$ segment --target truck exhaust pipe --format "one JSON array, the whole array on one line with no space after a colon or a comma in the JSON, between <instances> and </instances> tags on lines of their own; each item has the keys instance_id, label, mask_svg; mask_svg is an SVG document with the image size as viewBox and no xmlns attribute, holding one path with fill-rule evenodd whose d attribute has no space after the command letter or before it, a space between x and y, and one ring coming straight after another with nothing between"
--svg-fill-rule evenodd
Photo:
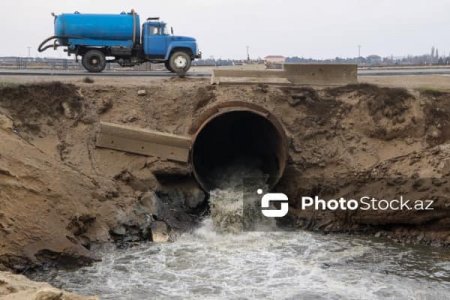
<instances>
[{"instance_id":1,"label":"truck exhaust pipe","mask_svg":"<svg viewBox=\"0 0 450 300\"><path fill-rule=\"evenodd\" d=\"M284 172L288 155L288 143L284 128L276 117L267 110L255 104L237 101L232 101L219 104L207 110L196 119L189 132L191 136L180 136L143 129L139 129L116 124L101 123L96 142L97 147L106 148L182 162L190 164L193 175L200 186L207 192L218 188L217 183L213 180L213 176L231 164L251 162L253 167L260 169L268 177L267 184L269 188L273 188L281 178Z\"/></svg>"},{"instance_id":2,"label":"truck exhaust pipe","mask_svg":"<svg viewBox=\"0 0 450 300\"><path fill-rule=\"evenodd\" d=\"M238 162L242 163L249 162L256 165L263 173L268 175L267 185L272 189L283 175L288 155L288 145L284 128L275 116L262 107L249 103L235 101L220 104L205 112L190 129L193 137L190 155L190 161L195 179L204 190L209 192L217 187L212 177L231 164Z\"/></svg>"}]
</instances>

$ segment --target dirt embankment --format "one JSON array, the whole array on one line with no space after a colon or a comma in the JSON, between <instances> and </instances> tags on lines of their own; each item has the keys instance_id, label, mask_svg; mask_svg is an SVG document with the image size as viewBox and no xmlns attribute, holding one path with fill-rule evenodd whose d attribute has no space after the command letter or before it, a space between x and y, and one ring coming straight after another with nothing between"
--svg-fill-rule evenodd
<instances>
[{"instance_id":1,"label":"dirt embankment","mask_svg":"<svg viewBox=\"0 0 450 300\"><path fill-rule=\"evenodd\" d=\"M300 194L311 193L319 188L328 192L324 195L350 194L370 188L375 190L382 185L381 179L409 175L420 192L431 194L437 198L434 212L418 212L392 213L375 212L339 213L299 211L294 200L288 225L328 231L367 231L413 241L450 244L450 202L447 196L450 167L450 104L450 94L424 93L362 85L317 90L308 88L280 88L261 85L243 87L209 86L206 80L177 79L151 83L141 88L119 88L103 85L79 86L54 83L2 87L0 93L0 266L18 271L47 264L70 265L88 263L95 259L94 244L110 241L130 242L148 240L191 228L206 207L205 195L192 180L188 166L94 147L96 128L99 120L185 135L201 113L219 102L237 100L252 102L270 110L282 121L290 138L290 158L286 173L277 189L295 199ZM400 180L387 185L394 194L408 186ZM429 184L416 182L421 178L438 178ZM137 89L145 89L146 93L138 96ZM308 182L312 178L320 178L322 182Z\"/></svg>"},{"instance_id":2,"label":"dirt embankment","mask_svg":"<svg viewBox=\"0 0 450 300\"><path fill-rule=\"evenodd\" d=\"M361 231L409 242L419 242L437 245L450 245L450 199L448 195L450 188L450 148L448 132L450 128L450 94L427 91L421 92L392 88L382 88L365 84L317 91L308 90L286 91L294 99L301 99L293 104L298 112L297 116L286 120L287 127L292 135L291 163L279 188L298 201L291 202L294 209L288 221L304 228L325 231ZM378 200L409 199L412 206L416 200L433 200L433 211L404 210L400 211L384 210L361 210L315 211L311 209L300 210L300 197L320 195L322 199L359 199L364 196L374 197Z\"/></svg>"},{"instance_id":3,"label":"dirt embankment","mask_svg":"<svg viewBox=\"0 0 450 300\"><path fill-rule=\"evenodd\" d=\"M147 105L147 99L137 97L135 89L127 91L96 87L83 90L75 86L55 83L3 87L0 92L0 267L20 271L44 265L74 266L89 263L97 259L93 247L97 243L112 241L130 243L144 240L161 239L181 230L188 230L197 223L197 214L203 210L205 195L195 184L184 169L172 178L173 168L179 168L157 159L135 156L112 151L95 149L94 142L97 121L102 118L115 123L144 123L139 126L172 129L172 120L165 116L153 116L154 112ZM158 176L164 179L163 184L158 180ZM172 189L173 182L180 183ZM146 122L147 117L151 121L149 126ZM162 124L156 126L157 118Z\"/></svg>"},{"instance_id":4,"label":"dirt embankment","mask_svg":"<svg viewBox=\"0 0 450 300\"><path fill-rule=\"evenodd\" d=\"M21 275L15 275L5 272L0 272L0 298L4 300L97 300L97 297L85 297L63 291L55 288L45 283L34 282Z\"/></svg>"}]
</instances>

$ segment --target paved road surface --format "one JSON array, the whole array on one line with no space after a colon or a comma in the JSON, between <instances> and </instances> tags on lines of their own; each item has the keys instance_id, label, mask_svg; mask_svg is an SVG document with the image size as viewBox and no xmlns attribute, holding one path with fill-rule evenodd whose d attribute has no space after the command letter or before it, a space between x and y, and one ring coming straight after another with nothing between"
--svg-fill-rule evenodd
<instances>
[{"instance_id":1,"label":"paved road surface","mask_svg":"<svg viewBox=\"0 0 450 300\"><path fill-rule=\"evenodd\" d=\"M400 76L409 75L407 76L416 75L450 75L450 67L448 68L410 68L400 69L402 68L394 69L367 69L358 71L358 76Z\"/></svg>"},{"instance_id":2,"label":"paved road surface","mask_svg":"<svg viewBox=\"0 0 450 300\"><path fill-rule=\"evenodd\" d=\"M74 76L105 77L120 77L124 76L139 77L172 77L176 75L167 71L107 71L100 73L90 73L86 71L74 71L52 70L0 70L0 76ZM209 77L210 73L191 72L187 74L187 77Z\"/></svg>"},{"instance_id":3,"label":"paved road surface","mask_svg":"<svg viewBox=\"0 0 450 300\"><path fill-rule=\"evenodd\" d=\"M167 71L106 71L102 73L89 73L85 71L74 71L52 70L0 70L0 76L86 76L99 77L97 76L106 77L120 77L124 76L135 77L172 77L176 75ZM366 69L358 71L358 76L395 76L418 75L450 75L450 67L448 68L427 68L383 69ZM209 72L200 72L189 72L186 77L191 77L202 78L211 76Z\"/></svg>"}]
</instances>

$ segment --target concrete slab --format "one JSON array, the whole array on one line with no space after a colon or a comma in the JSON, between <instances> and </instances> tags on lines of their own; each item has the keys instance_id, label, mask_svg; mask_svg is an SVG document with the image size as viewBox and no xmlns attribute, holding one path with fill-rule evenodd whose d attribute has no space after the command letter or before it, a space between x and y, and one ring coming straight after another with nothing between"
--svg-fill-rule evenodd
<instances>
[{"instance_id":1,"label":"concrete slab","mask_svg":"<svg viewBox=\"0 0 450 300\"><path fill-rule=\"evenodd\" d=\"M294 84L307 85L343 85L357 83L358 78L357 75L357 65L353 64L285 64L284 69L285 75L290 82Z\"/></svg>"},{"instance_id":2,"label":"concrete slab","mask_svg":"<svg viewBox=\"0 0 450 300\"><path fill-rule=\"evenodd\" d=\"M353 83L357 83L357 65L343 64L284 64L284 70L254 70L232 69L215 69L212 71L211 84L243 84L262 83L266 84L297 85L310 85L331 86L344 85Z\"/></svg>"},{"instance_id":3,"label":"concrete slab","mask_svg":"<svg viewBox=\"0 0 450 300\"><path fill-rule=\"evenodd\" d=\"M96 147L105 148L143 155L159 157L165 159L182 162L188 162L189 158L189 154L192 142L190 137L179 136L167 133L158 132L146 129L136 128L111 123L101 122L96 141Z\"/></svg>"},{"instance_id":4,"label":"concrete slab","mask_svg":"<svg viewBox=\"0 0 450 300\"><path fill-rule=\"evenodd\" d=\"M275 83L273 84L282 83L289 83L286 77L284 72L281 70L252 70L230 69L213 69L212 71L211 84L236 83Z\"/></svg>"}]
</instances>

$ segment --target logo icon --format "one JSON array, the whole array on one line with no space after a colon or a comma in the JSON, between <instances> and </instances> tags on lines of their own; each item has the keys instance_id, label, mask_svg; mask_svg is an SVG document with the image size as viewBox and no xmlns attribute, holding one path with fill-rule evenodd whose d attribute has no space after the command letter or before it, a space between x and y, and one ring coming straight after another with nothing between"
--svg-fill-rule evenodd
<instances>
[{"instance_id":1,"label":"logo icon","mask_svg":"<svg viewBox=\"0 0 450 300\"><path fill-rule=\"evenodd\" d=\"M288 199L287 195L280 193L267 193L262 197L261 202L262 214L267 217L272 218L278 218L286 216L288 212L289 208ZM271 203L280 202L280 209L273 209L273 205L271 208ZM263 194L262 188L257 190L258 196Z\"/></svg>"}]
</instances>

